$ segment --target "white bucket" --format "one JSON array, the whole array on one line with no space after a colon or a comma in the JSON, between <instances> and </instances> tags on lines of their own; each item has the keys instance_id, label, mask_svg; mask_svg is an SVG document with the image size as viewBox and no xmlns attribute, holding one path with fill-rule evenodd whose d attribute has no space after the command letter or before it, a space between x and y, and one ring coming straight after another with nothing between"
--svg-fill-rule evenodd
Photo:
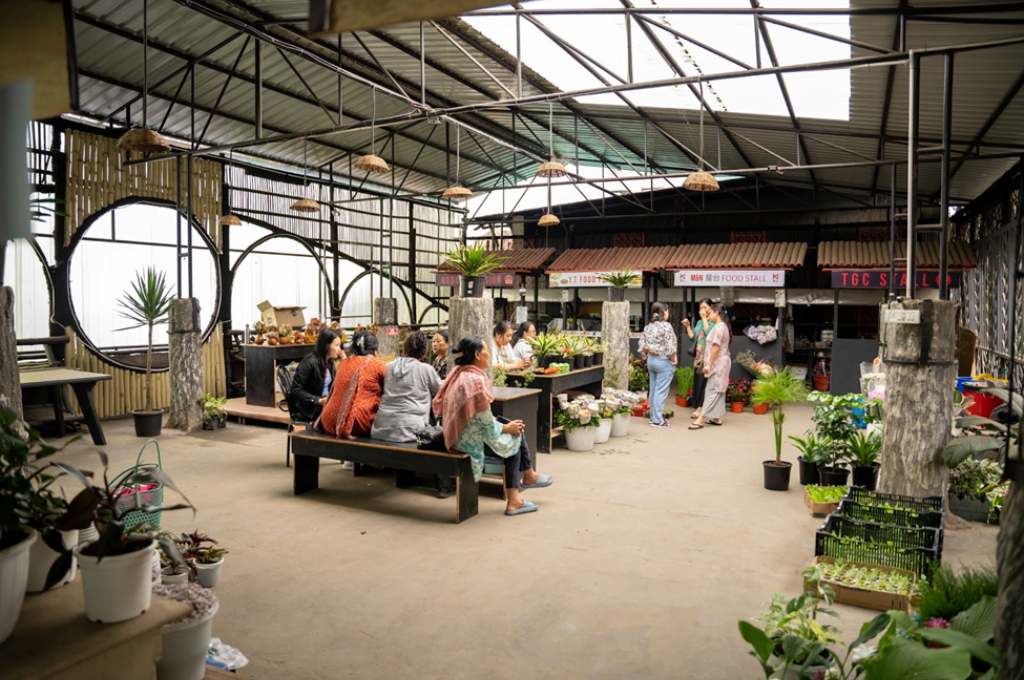
<instances>
[{"instance_id":1,"label":"white bucket","mask_svg":"<svg viewBox=\"0 0 1024 680\"><path fill-rule=\"evenodd\" d=\"M219 580L219 575L220 569L224 561L223 557L216 562L211 564L205 564L197 562L194 564L197 574L196 581L201 585L208 588L213 588Z\"/></svg>"},{"instance_id":2,"label":"white bucket","mask_svg":"<svg viewBox=\"0 0 1024 680\"><path fill-rule=\"evenodd\" d=\"M602 418L601 422L596 428L594 440L595 444L604 443L608 441L611 435L612 427L612 420L609 418Z\"/></svg>"},{"instance_id":3,"label":"white bucket","mask_svg":"<svg viewBox=\"0 0 1024 680\"><path fill-rule=\"evenodd\" d=\"M579 427L571 431L566 431L565 435L567 446L569 450L583 452L592 450L594 445L595 439L596 427L590 426Z\"/></svg>"},{"instance_id":4,"label":"white bucket","mask_svg":"<svg viewBox=\"0 0 1024 680\"><path fill-rule=\"evenodd\" d=\"M154 542L150 541L145 547L127 554L107 556L102 559L82 554L83 545L76 548L75 552L82 575L86 616L91 622L112 623L126 620L139 616L149 608L151 599L151 577Z\"/></svg>"},{"instance_id":5,"label":"white bucket","mask_svg":"<svg viewBox=\"0 0 1024 680\"><path fill-rule=\"evenodd\" d=\"M50 568L58 558L59 554L51 549L40 536L39 540L32 545L30 553L30 567L27 585L27 593L37 593L43 591ZM77 546L79 530L59 531L65 549L70 550ZM71 582L76 574L77 562L73 556L69 569L65 576L52 587L56 588Z\"/></svg>"},{"instance_id":6,"label":"white bucket","mask_svg":"<svg viewBox=\"0 0 1024 680\"><path fill-rule=\"evenodd\" d=\"M629 414L617 414L612 417L611 437L623 437L628 435L631 415Z\"/></svg>"},{"instance_id":7,"label":"white bucket","mask_svg":"<svg viewBox=\"0 0 1024 680\"><path fill-rule=\"evenodd\" d=\"M32 545L38 538L38 532L27 527L28 536L20 542L0 551L0 643L7 639L12 633L21 611L24 600L29 569L30 551Z\"/></svg>"},{"instance_id":8,"label":"white bucket","mask_svg":"<svg viewBox=\"0 0 1024 680\"><path fill-rule=\"evenodd\" d=\"M219 609L219 603L215 603L208 615L202 618L184 623L172 623L162 627L162 645L161 656L157 665L157 680L203 680L206 670L206 657L212 633L212 622Z\"/></svg>"}]
</instances>

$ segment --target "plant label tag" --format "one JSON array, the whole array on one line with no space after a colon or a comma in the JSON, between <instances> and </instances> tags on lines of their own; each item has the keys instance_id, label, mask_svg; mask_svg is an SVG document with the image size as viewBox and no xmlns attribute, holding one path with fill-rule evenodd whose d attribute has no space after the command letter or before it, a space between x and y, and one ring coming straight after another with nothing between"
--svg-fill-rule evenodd
<instances>
[{"instance_id":1,"label":"plant label tag","mask_svg":"<svg viewBox=\"0 0 1024 680\"><path fill-rule=\"evenodd\" d=\"M920 310L884 309L883 321L887 323L896 324L921 324L921 317Z\"/></svg>"},{"instance_id":2,"label":"plant label tag","mask_svg":"<svg viewBox=\"0 0 1024 680\"><path fill-rule=\"evenodd\" d=\"M386 329L386 335L390 337L395 337L399 335L399 328L396 326L388 326Z\"/></svg>"}]
</instances>

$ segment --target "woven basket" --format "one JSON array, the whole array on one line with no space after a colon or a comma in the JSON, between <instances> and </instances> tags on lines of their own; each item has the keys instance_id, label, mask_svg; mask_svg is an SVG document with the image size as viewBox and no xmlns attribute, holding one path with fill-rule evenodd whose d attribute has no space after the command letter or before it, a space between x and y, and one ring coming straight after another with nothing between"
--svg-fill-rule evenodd
<instances>
[{"instance_id":1,"label":"woven basket","mask_svg":"<svg viewBox=\"0 0 1024 680\"><path fill-rule=\"evenodd\" d=\"M473 192L469 189L460 185L454 185L444 190L442 194L442 198L458 201L464 200L472 196Z\"/></svg>"},{"instance_id":2,"label":"woven basket","mask_svg":"<svg viewBox=\"0 0 1024 680\"><path fill-rule=\"evenodd\" d=\"M390 171L390 167L384 159L372 153L360 157L354 162L354 167L358 170L373 174L385 174Z\"/></svg>"},{"instance_id":3,"label":"woven basket","mask_svg":"<svg viewBox=\"0 0 1024 680\"><path fill-rule=\"evenodd\" d=\"M119 138L118 143L119 149L130 152L151 153L167 151L170 149L170 144L164 137L157 132L153 130L145 128L134 128L129 130Z\"/></svg>"},{"instance_id":4,"label":"woven basket","mask_svg":"<svg viewBox=\"0 0 1024 680\"><path fill-rule=\"evenodd\" d=\"M548 161L541 164L536 173L537 176L544 177L556 178L565 176L567 174L566 167L559 161L552 157Z\"/></svg>"},{"instance_id":5,"label":"woven basket","mask_svg":"<svg viewBox=\"0 0 1024 680\"><path fill-rule=\"evenodd\" d=\"M112 485L118 489L117 507L122 512L127 511L123 518L125 531L144 524L149 525L155 529L160 527L161 512L142 509L148 507L161 507L163 503L164 488L162 483L154 483L149 480L142 484L138 479L140 473L163 468L159 445L156 440L149 440L141 448L135 465L128 468L115 477ZM157 459L155 463L143 463L142 458L150 444L154 445Z\"/></svg>"},{"instance_id":6,"label":"woven basket","mask_svg":"<svg viewBox=\"0 0 1024 680\"><path fill-rule=\"evenodd\" d=\"M546 213L542 215L538 221L538 226L543 227L551 227L556 226L560 223L560 219L555 215L550 213Z\"/></svg>"},{"instance_id":7,"label":"woven basket","mask_svg":"<svg viewBox=\"0 0 1024 680\"><path fill-rule=\"evenodd\" d=\"M684 181L683 187L688 190L702 192L714 192L720 189L718 182L712 174L704 171L697 171L688 175Z\"/></svg>"}]
</instances>

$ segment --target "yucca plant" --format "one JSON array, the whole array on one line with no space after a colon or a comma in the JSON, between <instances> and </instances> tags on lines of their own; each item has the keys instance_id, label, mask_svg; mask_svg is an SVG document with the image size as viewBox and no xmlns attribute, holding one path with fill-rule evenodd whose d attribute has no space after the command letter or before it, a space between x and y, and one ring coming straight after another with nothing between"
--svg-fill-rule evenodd
<instances>
[{"instance_id":1,"label":"yucca plant","mask_svg":"<svg viewBox=\"0 0 1024 680\"><path fill-rule=\"evenodd\" d=\"M449 264L465 277L481 277L499 269L507 258L501 256L494 252L488 251L481 245L459 245L446 255Z\"/></svg>"},{"instance_id":2,"label":"yucca plant","mask_svg":"<svg viewBox=\"0 0 1024 680\"><path fill-rule=\"evenodd\" d=\"M775 461L776 465L781 464L781 455L784 419L783 405L788 402L801 401L806 398L807 392L803 382L794 378L788 369L784 369L775 373L764 375L753 382L751 390L753 404L767 404L772 410L771 418L773 424L776 456Z\"/></svg>"},{"instance_id":3,"label":"yucca plant","mask_svg":"<svg viewBox=\"0 0 1024 680\"><path fill-rule=\"evenodd\" d=\"M119 301L121 316L133 324L116 330L128 330L143 327L147 327L147 347L146 356L144 396L145 411L152 411L152 374L153 330L156 325L166 323L173 294L166 280L165 273L150 267L137 273L131 288L124 293Z\"/></svg>"},{"instance_id":4,"label":"yucca plant","mask_svg":"<svg viewBox=\"0 0 1024 680\"><path fill-rule=\"evenodd\" d=\"M632 271L620 271L601 274L598 278L607 283L614 288L626 288L636 281L637 276Z\"/></svg>"},{"instance_id":5,"label":"yucca plant","mask_svg":"<svg viewBox=\"0 0 1024 680\"><path fill-rule=\"evenodd\" d=\"M534 356L540 357L555 356L559 354L559 349L561 345L561 337L555 334L539 334L534 337L527 340L533 352Z\"/></svg>"}]
</instances>

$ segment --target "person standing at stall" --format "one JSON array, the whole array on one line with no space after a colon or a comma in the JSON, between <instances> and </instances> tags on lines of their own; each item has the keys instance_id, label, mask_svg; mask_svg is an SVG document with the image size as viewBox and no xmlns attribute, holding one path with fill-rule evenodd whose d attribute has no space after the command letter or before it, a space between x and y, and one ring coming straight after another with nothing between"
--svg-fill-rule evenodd
<instances>
[{"instance_id":1,"label":"person standing at stall","mask_svg":"<svg viewBox=\"0 0 1024 680\"><path fill-rule=\"evenodd\" d=\"M705 393L701 415L688 428L694 430L703 428L705 424L722 425L722 417L725 412L725 401L731 367L731 356L730 351L731 333L722 303L716 303L711 306L709 318L714 324L706 339L703 373L706 379Z\"/></svg>"},{"instance_id":2,"label":"person standing at stall","mask_svg":"<svg viewBox=\"0 0 1024 680\"><path fill-rule=\"evenodd\" d=\"M650 321L645 328L639 342L639 349L641 356L645 357L649 373L649 394L648 398L650 423L652 427L665 428L669 426L663 415L663 407L668 394L677 361L678 339L668 319L668 307L660 303L654 303L651 307Z\"/></svg>"},{"instance_id":3,"label":"person standing at stall","mask_svg":"<svg viewBox=\"0 0 1024 680\"><path fill-rule=\"evenodd\" d=\"M702 408L706 382L703 372L703 367L706 339L712 325L708 318L712 302L706 298L699 303L699 320L691 326L689 318L682 319L682 325L688 337L693 343L692 353L694 374L692 402L695 407L691 419L699 418L702 412Z\"/></svg>"}]
</instances>

